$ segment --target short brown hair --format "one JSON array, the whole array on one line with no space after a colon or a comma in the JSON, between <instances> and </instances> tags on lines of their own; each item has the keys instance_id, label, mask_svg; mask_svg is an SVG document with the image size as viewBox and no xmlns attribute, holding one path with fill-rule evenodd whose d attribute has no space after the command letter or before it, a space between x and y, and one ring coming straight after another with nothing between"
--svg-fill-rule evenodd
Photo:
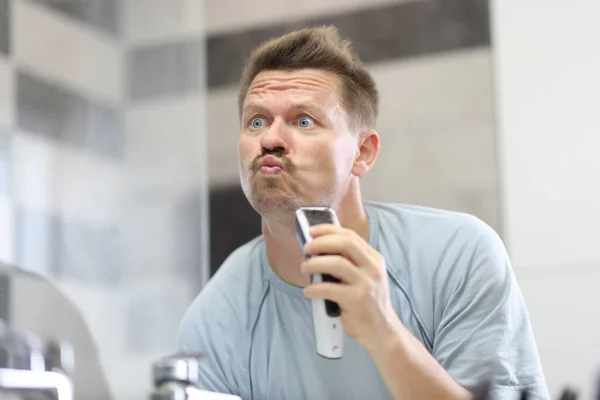
<instances>
[{"instance_id":1,"label":"short brown hair","mask_svg":"<svg viewBox=\"0 0 600 400\"><path fill-rule=\"evenodd\" d=\"M336 28L332 26L302 29L265 42L253 51L246 64L242 74L238 98L239 112L241 116L246 95L253 80L260 72L270 70L284 70L288 71L309 68L319 69L334 73L340 77L342 91L341 100L349 119L350 125L355 129L373 128L377 117L378 109L378 93L374 80L364 66L358 55L354 52L350 41L341 39Z\"/></svg>"}]
</instances>

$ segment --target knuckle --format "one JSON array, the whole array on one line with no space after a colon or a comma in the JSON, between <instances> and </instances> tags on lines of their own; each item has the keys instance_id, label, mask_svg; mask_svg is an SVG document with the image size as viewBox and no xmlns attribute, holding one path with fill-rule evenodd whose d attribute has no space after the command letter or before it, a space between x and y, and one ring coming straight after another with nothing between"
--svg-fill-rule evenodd
<instances>
[{"instance_id":1,"label":"knuckle","mask_svg":"<svg viewBox=\"0 0 600 400\"><path fill-rule=\"evenodd\" d=\"M377 280L377 281L382 279L383 277L383 273L380 268L377 267L376 269L375 267L372 273L374 279Z\"/></svg>"},{"instance_id":2,"label":"knuckle","mask_svg":"<svg viewBox=\"0 0 600 400\"><path fill-rule=\"evenodd\" d=\"M378 264L373 270L373 275L376 280L380 280L384 278L386 274L386 270L385 267L380 264Z\"/></svg>"},{"instance_id":3,"label":"knuckle","mask_svg":"<svg viewBox=\"0 0 600 400\"><path fill-rule=\"evenodd\" d=\"M375 256L375 267L373 270L374 277L377 279L381 279L385 276L386 272L385 260L383 256L379 253L378 252Z\"/></svg>"}]
</instances>

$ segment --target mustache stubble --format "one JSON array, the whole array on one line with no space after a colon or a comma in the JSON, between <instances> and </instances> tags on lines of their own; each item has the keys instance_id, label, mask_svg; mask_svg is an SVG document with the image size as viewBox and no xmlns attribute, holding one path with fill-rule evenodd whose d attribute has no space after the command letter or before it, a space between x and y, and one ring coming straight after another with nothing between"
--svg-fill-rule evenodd
<instances>
[{"instance_id":1,"label":"mustache stubble","mask_svg":"<svg viewBox=\"0 0 600 400\"><path fill-rule=\"evenodd\" d=\"M262 159L267 156L272 156L280 160L283 166L283 170L291 174L294 173L297 167L289 158L285 156L283 149L276 149L272 150L266 150L252 160L249 168L253 175L259 172L259 164Z\"/></svg>"}]
</instances>

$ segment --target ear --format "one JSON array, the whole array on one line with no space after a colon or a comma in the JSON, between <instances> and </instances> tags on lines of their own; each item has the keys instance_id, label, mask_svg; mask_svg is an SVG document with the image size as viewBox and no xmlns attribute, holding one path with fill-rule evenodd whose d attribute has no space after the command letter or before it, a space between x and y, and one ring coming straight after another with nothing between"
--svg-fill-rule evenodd
<instances>
[{"instance_id":1,"label":"ear","mask_svg":"<svg viewBox=\"0 0 600 400\"><path fill-rule=\"evenodd\" d=\"M353 175L360 177L366 174L374 164L380 149L380 143L379 136L375 130L362 131L359 137L359 145L352 170Z\"/></svg>"}]
</instances>

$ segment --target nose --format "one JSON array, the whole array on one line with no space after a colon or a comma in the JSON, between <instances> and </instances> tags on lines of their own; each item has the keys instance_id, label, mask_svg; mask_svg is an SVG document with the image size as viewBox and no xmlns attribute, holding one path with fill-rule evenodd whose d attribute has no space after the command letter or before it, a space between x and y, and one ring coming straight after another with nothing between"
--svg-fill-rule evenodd
<instances>
[{"instance_id":1,"label":"nose","mask_svg":"<svg viewBox=\"0 0 600 400\"><path fill-rule=\"evenodd\" d=\"M284 151L282 152L287 153L288 149L288 139L287 128L284 122L279 119L275 119L269 128L262 135L260 139L260 143L262 148L264 152L271 152L277 150Z\"/></svg>"}]
</instances>

